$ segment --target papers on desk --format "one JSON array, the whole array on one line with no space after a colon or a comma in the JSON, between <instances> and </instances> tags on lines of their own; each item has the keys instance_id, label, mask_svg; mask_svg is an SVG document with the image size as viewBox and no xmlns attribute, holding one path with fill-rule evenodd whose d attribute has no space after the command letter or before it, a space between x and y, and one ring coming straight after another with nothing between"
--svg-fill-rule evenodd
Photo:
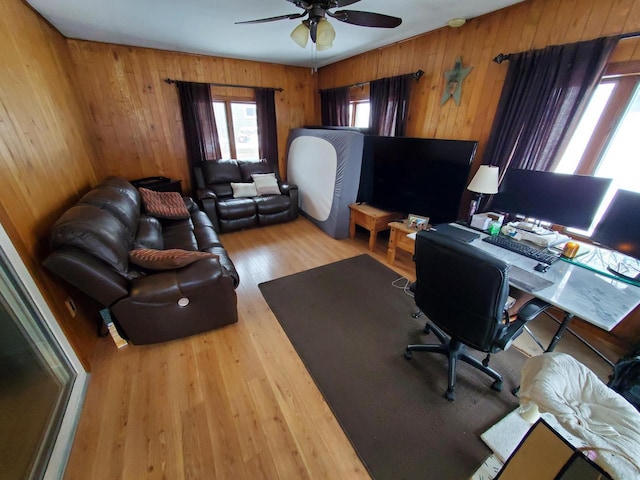
<instances>
[{"instance_id":1,"label":"papers on desk","mask_svg":"<svg viewBox=\"0 0 640 480\"><path fill-rule=\"evenodd\" d=\"M407 234L407 236L410 240L411 239L415 241L416 240L417 232L412 232L414 233Z\"/></svg>"}]
</instances>

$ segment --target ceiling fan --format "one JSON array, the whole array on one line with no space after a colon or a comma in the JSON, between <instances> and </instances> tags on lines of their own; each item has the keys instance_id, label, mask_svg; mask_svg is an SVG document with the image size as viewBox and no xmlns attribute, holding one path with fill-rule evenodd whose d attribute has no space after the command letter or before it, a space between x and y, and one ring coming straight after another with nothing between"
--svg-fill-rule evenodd
<instances>
[{"instance_id":1,"label":"ceiling fan","mask_svg":"<svg viewBox=\"0 0 640 480\"><path fill-rule=\"evenodd\" d=\"M394 28L402 24L402 18L377 13L352 10L340 10L332 12L328 10L353 4L361 0L322 0L316 1L286 0L305 11L302 12L248 21L234 22L238 24L246 24L261 23L289 19L296 19L309 16L291 32L291 38L302 48L306 47L309 36L319 51L330 48L335 37L335 31L325 17L328 16L344 23L368 27L389 28Z\"/></svg>"}]
</instances>

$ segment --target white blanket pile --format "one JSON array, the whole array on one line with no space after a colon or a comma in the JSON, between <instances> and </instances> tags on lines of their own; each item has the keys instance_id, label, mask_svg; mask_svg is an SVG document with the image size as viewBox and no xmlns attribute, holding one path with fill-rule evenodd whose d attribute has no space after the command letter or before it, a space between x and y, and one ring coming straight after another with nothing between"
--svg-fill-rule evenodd
<instances>
[{"instance_id":1,"label":"white blanket pile","mask_svg":"<svg viewBox=\"0 0 640 480\"><path fill-rule=\"evenodd\" d=\"M583 441L591 458L615 479L623 479L640 478L640 413L623 397L608 387L590 370L572 357L563 353L551 352L528 359L521 373L520 403L523 407L530 403L536 404L541 412L551 413L565 429Z\"/></svg>"}]
</instances>

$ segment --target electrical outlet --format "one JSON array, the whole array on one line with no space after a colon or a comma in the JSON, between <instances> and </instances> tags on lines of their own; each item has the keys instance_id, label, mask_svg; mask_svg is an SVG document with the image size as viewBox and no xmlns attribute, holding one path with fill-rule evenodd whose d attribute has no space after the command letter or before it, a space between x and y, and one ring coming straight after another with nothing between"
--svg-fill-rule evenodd
<instances>
[{"instance_id":1,"label":"electrical outlet","mask_svg":"<svg viewBox=\"0 0 640 480\"><path fill-rule=\"evenodd\" d=\"M75 317L77 313L77 308L75 304L75 303L71 297L69 297L65 300L65 304L70 313L72 317Z\"/></svg>"}]
</instances>

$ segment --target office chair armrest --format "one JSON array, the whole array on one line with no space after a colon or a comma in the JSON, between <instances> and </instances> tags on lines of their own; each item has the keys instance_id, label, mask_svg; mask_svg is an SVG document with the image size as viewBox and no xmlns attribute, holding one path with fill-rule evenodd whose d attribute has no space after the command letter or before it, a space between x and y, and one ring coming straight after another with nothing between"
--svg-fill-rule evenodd
<instances>
[{"instance_id":1,"label":"office chair armrest","mask_svg":"<svg viewBox=\"0 0 640 480\"><path fill-rule=\"evenodd\" d=\"M493 346L501 350L506 350L517 336L519 336L525 324L550 307L551 305L535 297L524 304L518 311L516 318L502 328L498 338L493 342ZM509 316L506 310L502 320L509 322Z\"/></svg>"},{"instance_id":2,"label":"office chair armrest","mask_svg":"<svg viewBox=\"0 0 640 480\"><path fill-rule=\"evenodd\" d=\"M544 301L536 298L533 298L523 305L518 311L517 316L518 320L522 320L524 323L528 322L532 320L551 306L551 305Z\"/></svg>"}]
</instances>

